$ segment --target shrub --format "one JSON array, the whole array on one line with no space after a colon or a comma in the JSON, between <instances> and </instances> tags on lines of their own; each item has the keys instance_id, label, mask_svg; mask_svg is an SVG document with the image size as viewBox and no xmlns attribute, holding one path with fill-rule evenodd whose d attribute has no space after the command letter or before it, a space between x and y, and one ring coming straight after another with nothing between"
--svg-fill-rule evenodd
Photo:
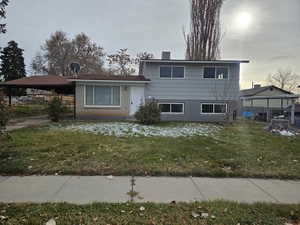
<instances>
[{"instance_id":1,"label":"shrub","mask_svg":"<svg viewBox=\"0 0 300 225\"><path fill-rule=\"evenodd\" d=\"M61 118L62 113L66 112L66 107L64 106L62 101L60 97L58 96L54 96L51 100L48 105L47 112L48 110L48 115L51 120L51 121L55 122L59 122L59 121Z\"/></svg>"},{"instance_id":2,"label":"shrub","mask_svg":"<svg viewBox=\"0 0 300 225\"><path fill-rule=\"evenodd\" d=\"M0 93L0 135L4 134L6 129L6 126L10 118L10 111L8 106L5 101L4 96L4 95L1 91Z\"/></svg>"},{"instance_id":3,"label":"shrub","mask_svg":"<svg viewBox=\"0 0 300 225\"><path fill-rule=\"evenodd\" d=\"M160 122L160 116L161 112L157 103L155 100L151 100L151 101L145 104L140 106L138 111L136 112L135 117L139 122L143 124L148 125L154 124Z\"/></svg>"}]
</instances>

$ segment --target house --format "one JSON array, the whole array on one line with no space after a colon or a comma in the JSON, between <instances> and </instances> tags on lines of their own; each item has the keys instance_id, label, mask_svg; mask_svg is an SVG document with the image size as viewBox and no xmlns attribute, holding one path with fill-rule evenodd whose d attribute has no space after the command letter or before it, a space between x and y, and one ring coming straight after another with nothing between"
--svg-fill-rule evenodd
<instances>
[{"instance_id":1,"label":"house","mask_svg":"<svg viewBox=\"0 0 300 225\"><path fill-rule=\"evenodd\" d=\"M240 63L248 63L248 61L219 60L213 61L203 61L171 60L169 52L163 52L163 57L159 59L141 60L139 76L110 76L88 75L80 75L69 80L75 82L76 86L76 113L78 118L119 118L121 119L133 117L139 106L145 102L155 99L158 103L162 112L162 120L181 121L222 121L234 118L238 111L239 91Z\"/></svg>"},{"instance_id":2,"label":"house","mask_svg":"<svg viewBox=\"0 0 300 225\"><path fill-rule=\"evenodd\" d=\"M60 77L58 81L53 80L55 76L51 76L51 85L47 80L48 78L39 77L33 78L31 82L26 80L32 78L25 78L13 81L6 82L1 86L16 87L43 88L49 90L54 88L62 92L72 88L75 95L75 107L76 117L80 118L95 119L123 119L132 118L141 104L154 99L158 102L162 112L161 120L180 121L222 121L235 119L239 112L239 104L240 90L239 86L240 76L240 63L249 63L249 61L227 60L196 61L171 59L170 52L163 52L161 59L157 59L141 60L140 67L139 76L86 75L79 75ZM36 87L32 84L37 83ZM46 82L41 81L43 78Z\"/></svg>"},{"instance_id":3,"label":"house","mask_svg":"<svg viewBox=\"0 0 300 225\"><path fill-rule=\"evenodd\" d=\"M241 100L242 112L250 112L254 114L257 118L266 121L268 121L276 115L280 115L288 112L290 119L292 116L295 112L295 102L299 97L299 95L296 95L290 92L277 87L273 85L265 86L258 85L254 85L254 88L243 90L241 90Z\"/></svg>"}]
</instances>

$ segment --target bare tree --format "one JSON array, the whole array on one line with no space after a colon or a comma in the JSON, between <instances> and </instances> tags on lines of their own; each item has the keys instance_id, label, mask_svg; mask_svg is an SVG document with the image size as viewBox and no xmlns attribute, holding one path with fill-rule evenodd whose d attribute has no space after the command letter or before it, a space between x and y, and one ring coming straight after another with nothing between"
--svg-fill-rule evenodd
<instances>
[{"instance_id":1,"label":"bare tree","mask_svg":"<svg viewBox=\"0 0 300 225\"><path fill-rule=\"evenodd\" d=\"M9 2L9 0L0 0L0 20L3 19L7 18L6 17L6 13L5 9ZM6 24L0 24L0 34L2 33L6 33Z\"/></svg>"},{"instance_id":2,"label":"bare tree","mask_svg":"<svg viewBox=\"0 0 300 225\"><path fill-rule=\"evenodd\" d=\"M109 55L107 60L108 60L110 67L111 67L110 70L119 75L126 76L130 75L134 73L135 73L136 69L134 68L135 64L135 59L131 58L131 57L127 52L128 49L121 49L116 53L118 54Z\"/></svg>"},{"instance_id":3,"label":"bare tree","mask_svg":"<svg viewBox=\"0 0 300 225\"><path fill-rule=\"evenodd\" d=\"M90 39L87 35L83 33L76 35L74 39L68 39L66 32L58 31L53 34L50 37L41 48L42 52L37 54L33 59L31 65L31 70L36 74L68 75L71 74L70 65L73 62L78 62L81 66L80 74L95 74L102 73L104 69L103 70L104 61L103 59L105 55L103 48L99 46Z\"/></svg>"},{"instance_id":4,"label":"bare tree","mask_svg":"<svg viewBox=\"0 0 300 225\"><path fill-rule=\"evenodd\" d=\"M186 43L186 60L216 60L220 55L220 51L219 46L221 37L220 20L220 13L223 2L223 0L191 0L191 18L190 33L186 34L184 30L184 35Z\"/></svg>"},{"instance_id":5,"label":"bare tree","mask_svg":"<svg viewBox=\"0 0 300 225\"><path fill-rule=\"evenodd\" d=\"M155 56L151 53L145 52L141 52L139 53L138 53L136 58L135 61L136 64L139 68L139 73L140 75L143 74L143 68L141 62L140 64L141 60L147 60L155 58L153 57Z\"/></svg>"},{"instance_id":6,"label":"bare tree","mask_svg":"<svg viewBox=\"0 0 300 225\"><path fill-rule=\"evenodd\" d=\"M296 74L290 69L289 68L285 69L280 68L280 69L277 70L277 72L268 76L267 81L269 84L277 86L288 91L295 91L300 81L300 76Z\"/></svg>"}]
</instances>

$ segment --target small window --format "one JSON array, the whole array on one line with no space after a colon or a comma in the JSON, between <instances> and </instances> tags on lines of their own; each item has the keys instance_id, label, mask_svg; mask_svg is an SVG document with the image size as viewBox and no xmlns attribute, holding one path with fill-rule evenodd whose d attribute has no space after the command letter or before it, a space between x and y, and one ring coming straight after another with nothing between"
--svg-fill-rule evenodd
<instances>
[{"instance_id":1,"label":"small window","mask_svg":"<svg viewBox=\"0 0 300 225\"><path fill-rule=\"evenodd\" d=\"M184 78L184 67L173 67L172 77L175 78Z\"/></svg>"},{"instance_id":2,"label":"small window","mask_svg":"<svg viewBox=\"0 0 300 225\"><path fill-rule=\"evenodd\" d=\"M174 113L183 113L183 104L171 104L171 112Z\"/></svg>"},{"instance_id":3,"label":"small window","mask_svg":"<svg viewBox=\"0 0 300 225\"><path fill-rule=\"evenodd\" d=\"M172 67L168 67L164 66L165 67L160 67L160 77L163 78L171 78L172 76Z\"/></svg>"},{"instance_id":4,"label":"small window","mask_svg":"<svg viewBox=\"0 0 300 225\"><path fill-rule=\"evenodd\" d=\"M171 111L171 105L169 104L159 104L160 109L162 113L170 113Z\"/></svg>"},{"instance_id":5,"label":"small window","mask_svg":"<svg viewBox=\"0 0 300 225\"><path fill-rule=\"evenodd\" d=\"M216 104L213 106L215 107L214 110L215 110L214 113L222 113L222 114L226 113L226 104Z\"/></svg>"},{"instance_id":6,"label":"small window","mask_svg":"<svg viewBox=\"0 0 300 225\"><path fill-rule=\"evenodd\" d=\"M228 77L228 68L224 67L217 67L216 72L216 78L219 79L227 79Z\"/></svg>"},{"instance_id":7,"label":"small window","mask_svg":"<svg viewBox=\"0 0 300 225\"><path fill-rule=\"evenodd\" d=\"M202 104L202 113L214 113L214 108L213 104Z\"/></svg>"},{"instance_id":8,"label":"small window","mask_svg":"<svg viewBox=\"0 0 300 225\"><path fill-rule=\"evenodd\" d=\"M227 105L225 104L201 104L201 113L206 114L223 114L227 112Z\"/></svg>"},{"instance_id":9,"label":"small window","mask_svg":"<svg viewBox=\"0 0 300 225\"><path fill-rule=\"evenodd\" d=\"M203 77L205 78L214 79L228 79L228 68L226 67L205 67L204 69L204 73Z\"/></svg>"},{"instance_id":10,"label":"small window","mask_svg":"<svg viewBox=\"0 0 300 225\"><path fill-rule=\"evenodd\" d=\"M216 73L216 68L214 67L205 67L204 70L204 78L213 78L214 80Z\"/></svg>"},{"instance_id":11,"label":"small window","mask_svg":"<svg viewBox=\"0 0 300 225\"><path fill-rule=\"evenodd\" d=\"M160 69L160 78L164 78L177 79L184 78L185 76L185 71L184 67L180 66L161 66Z\"/></svg>"},{"instance_id":12,"label":"small window","mask_svg":"<svg viewBox=\"0 0 300 225\"><path fill-rule=\"evenodd\" d=\"M159 106L161 110L162 114L183 114L184 112L184 104L182 103L161 103L163 104L159 104Z\"/></svg>"}]
</instances>

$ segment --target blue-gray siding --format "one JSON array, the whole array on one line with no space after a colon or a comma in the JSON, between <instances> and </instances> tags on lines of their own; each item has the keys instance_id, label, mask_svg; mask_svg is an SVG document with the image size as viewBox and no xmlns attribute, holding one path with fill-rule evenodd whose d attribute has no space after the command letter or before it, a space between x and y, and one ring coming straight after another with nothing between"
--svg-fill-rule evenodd
<instances>
[{"instance_id":1,"label":"blue-gray siding","mask_svg":"<svg viewBox=\"0 0 300 225\"><path fill-rule=\"evenodd\" d=\"M144 76L152 80L147 86L145 92L146 98L151 97L157 99L168 99L191 100L198 100L202 99L209 100L238 100L239 96L239 82L240 64L206 64L208 65L200 64L175 63L176 66L185 66L185 79L160 79L160 66L165 65L171 65L162 63L145 63L143 70L144 72ZM229 68L229 79L220 80L214 79L203 79L204 66L225 66Z\"/></svg>"}]
</instances>

